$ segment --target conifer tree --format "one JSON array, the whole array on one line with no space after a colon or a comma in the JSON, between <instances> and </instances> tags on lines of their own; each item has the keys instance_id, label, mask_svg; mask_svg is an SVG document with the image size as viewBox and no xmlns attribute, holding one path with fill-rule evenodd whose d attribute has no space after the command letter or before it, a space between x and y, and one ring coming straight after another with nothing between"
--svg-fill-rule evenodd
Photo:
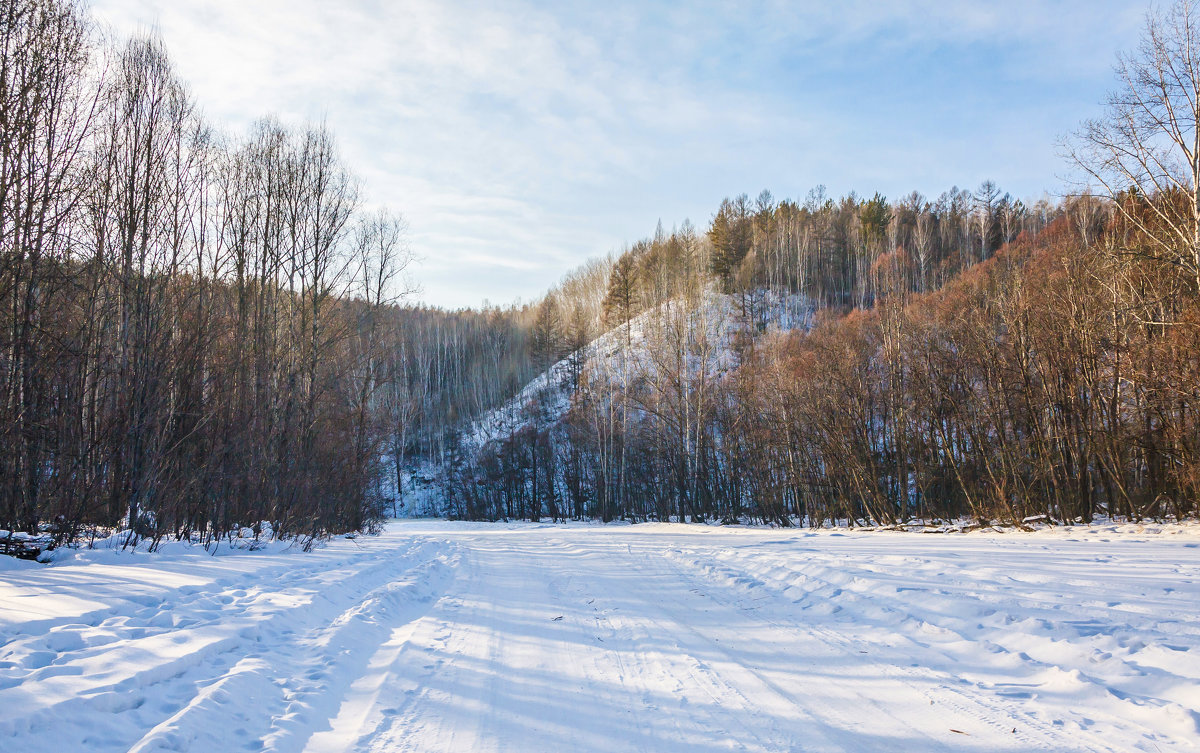
<instances>
[{"instance_id":1,"label":"conifer tree","mask_svg":"<svg viewBox=\"0 0 1200 753\"><path fill-rule=\"evenodd\" d=\"M708 235L713 247L711 263L711 271L720 280L727 291L731 288L737 269L750 251L753 238L753 230L749 199L743 194L732 200L724 200L714 217Z\"/></svg>"},{"instance_id":2,"label":"conifer tree","mask_svg":"<svg viewBox=\"0 0 1200 753\"><path fill-rule=\"evenodd\" d=\"M637 313L637 299L638 289L637 285L636 262L633 254L627 253L618 258L609 280L608 291L603 304L603 311L606 324L611 327L617 327L628 323Z\"/></svg>"}]
</instances>

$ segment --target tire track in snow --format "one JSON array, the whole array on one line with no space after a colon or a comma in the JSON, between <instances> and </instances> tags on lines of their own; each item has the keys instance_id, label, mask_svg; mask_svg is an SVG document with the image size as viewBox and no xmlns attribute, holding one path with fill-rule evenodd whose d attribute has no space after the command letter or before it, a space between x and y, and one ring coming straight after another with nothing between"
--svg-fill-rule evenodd
<instances>
[{"instance_id":1,"label":"tire track in snow","mask_svg":"<svg viewBox=\"0 0 1200 753\"><path fill-rule=\"evenodd\" d=\"M834 705L802 689L789 689L765 670L747 661L739 645L730 647L695 625L690 617L704 608L663 600L647 602L667 618L663 625L671 625L676 632L694 636L699 646L716 657L706 662L697 662L708 681L719 683L740 699L751 720L768 699L777 711L775 718L790 718L789 731L777 730L777 736L763 750L840 751L861 749L906 751L911 749L911 739L927 736L928 731L914 726L907 720L850 690L842 705ZM806 630L808 626L788 625L764 619L738 602L712 596L710 588L701 598L740 618L771 627L773 634L766 637L777 641ZM642 571L658 571L677 583L680 591L699 596L698 589L687 589L697 581L679 568L660 550L647 548L641 555ZM871 707L870 713L875 719L888 718L896 739L892 742L864 732L859 717L864 715L864 705ZM951 750L946 744L926 737L921 743L924 750ZM739 634L749 641L754 639L754 633L745 630ZM723 625L734 623L728 616L716 620ZM830 677L822 680L826 687L839 681ZM793 657L795 663L803 661L803 657ZM687 653L699 652L694 648Z\"/></svg>"},{"instance_id":2,"label":"tire track in snow","mask_svg":"<svg viewBox=\"0 0 1200 753\"><path fill-rule=\"evenodd\" d=\"M760 684L747 692L747 681L733 682L711 666L712 642L654 605L655 597L630 586L644 581L640 559L624 547L604 547L601 540L584 542L518 539L505 548L488 541L464 541L464 556L472 558L471 575L456 582L461 590L449 595L431 614L425 637L426 654L410 653L410 670L440 651L446 662L436 670L410 677L411 699L369 746L371 750L428 751L710 751L736 749L764 752L795 749L800 736L784 734L760 708L771 691ZM435 625L450 635L439 644L431 640ZM528 701L537 720L521 713L520 706ZM576 712L554 722L559 708ZM673 581L672 573L658 572L660 581ZM775 708L796 706L776 699ZM663 635L679 638L667 646ZM817 733L803 736L810 744ZM825 749L842 749L831 742Z\"/></svg>"},{"instance_id":3,"label":"tire track in snow","mask_svg":"<svg viewBox=\"0 0 1200 753\"><path fill-rule=\"evenodd\" d=\"M461 556L443 554L372 591L364 601L339 615L321 635L306 642L325 646L327 659L321 665L328 671L324 678L334 681L335 694L326 685L320 696L321 704L337 713L308 738L303 753L333 753L354 748L362 738L369 736L384 717L379 708L379 698L387 684L394 680L393 669L412 636L416 621L429 610L455 575ZM288 750L287 746L274 744L267 749ZM345 646L354 646L348 655ZM339 649L332 655L328 647Z\"/></svg>"}]
</instances>

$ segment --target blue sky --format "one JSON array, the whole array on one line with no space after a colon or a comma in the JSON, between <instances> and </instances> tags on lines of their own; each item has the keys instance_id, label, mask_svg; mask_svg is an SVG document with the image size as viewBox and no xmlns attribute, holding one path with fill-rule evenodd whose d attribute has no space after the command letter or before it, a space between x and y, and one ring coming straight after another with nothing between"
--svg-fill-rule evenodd
<instances>
[{"instance_id":1,"label":"blue sky","mask_svg":"<svg viewBox=\"0 0 1200 753\"><path fill-rule=\"evenodd\" d=\"M917 189L932 198L953 185L973 188L988 177L1019 198L1061 193L1068 173L1055 144L1084 118L1099 114L1117 52L1135 47L1148 3L1101 0L966 2L919 0L820 2L553 2L442 0L92 0L93 13L121 34L157 26L205 113L220 126L237 131L268 112L294 123L325 118L372 203L390 206L406 216L421 301L450 308L534 299L575 265L652 233L659 218L668 229L687 218L703 229L722 197L769 188L777 198L801 198L818 183L835 196L851 191L895 197Z\"/></svg>"}]
</instances>

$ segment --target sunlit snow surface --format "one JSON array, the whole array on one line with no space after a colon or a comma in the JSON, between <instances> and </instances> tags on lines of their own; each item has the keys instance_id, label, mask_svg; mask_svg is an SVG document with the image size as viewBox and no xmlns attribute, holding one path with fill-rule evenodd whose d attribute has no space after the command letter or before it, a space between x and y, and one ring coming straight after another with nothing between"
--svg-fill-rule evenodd
<instances>
[{"instance_id":1,"label":"sunlit snow surface","mask_svg":"<svg viewBox=\"0 0 1200 753\"><path fill-rule=\"evenodd\" d=\"M939 534L751 529L669 525L609 526L482 525L413 521L393 524L383 536L336 541L309 554L279 549L217 555L175 546L158 555L93 553L47 566L5 560L0 577L0 748L6 751L687 751L1131 751L1195 750L1200 743L1200 531L1195 527L1081 527L1028 534Z\"/></svg>"}]
</instances>

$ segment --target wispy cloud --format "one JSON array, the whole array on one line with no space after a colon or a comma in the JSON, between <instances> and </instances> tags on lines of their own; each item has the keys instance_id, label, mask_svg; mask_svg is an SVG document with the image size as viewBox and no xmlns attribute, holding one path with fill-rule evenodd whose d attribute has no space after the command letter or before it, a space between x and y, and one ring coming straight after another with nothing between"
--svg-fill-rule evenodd
<instances>
[{"instance_id":1,"label":"wispy cloud","mask_svg":"<svg viewBox=\"0 0 1200 753\"><path fill-rule=\"evenodd\" d=\"M429 302L450 306L534 296L576 263L648 233L661 216L668 226L689 216L700 225L723 195L769 187L778 195L800 195L818 181L837 191L932 191L990 176L1018 195L1054 187L1053 139L1087 114L1107 84L1114 51L1132 46L1143 9L1123 2L947 3L921 0L891 2L801 3L770 0L740 4L625 2L594 4L456 0L289 0L211 0L185 3L144 0L92 0L96 14L124 32L157 25L207 114L236 129L269 112L291 121L326 119L338 135L346 159L364 179L372 200L400 209L410 222L412 247L426 260L417 272Z\"/></svg>"}]
</instances>

